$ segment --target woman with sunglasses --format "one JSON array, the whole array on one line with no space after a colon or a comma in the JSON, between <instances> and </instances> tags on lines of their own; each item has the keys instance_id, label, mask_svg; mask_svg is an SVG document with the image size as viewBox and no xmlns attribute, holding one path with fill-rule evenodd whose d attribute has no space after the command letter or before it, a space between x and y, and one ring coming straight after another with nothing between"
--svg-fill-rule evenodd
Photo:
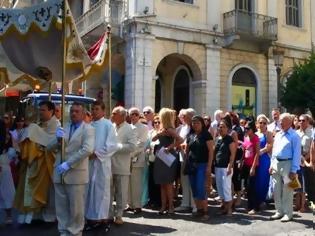
<instances>
[{"instance_id":1,"label":"woman with sunglasses","mask_svg":"<svg viewBox=\"0 0 315 236\"><path fill-rule=\"evenodd\" d=\"M269 122L269 119L263 114L259 114L261 115L258 115L256 120L257 122L257 126L258 130L257 130L256 134L259 138L260 142L259 164L257 169L256 178L256 188L257 204L260 205L266 200L269 187L270 180L270 176L269 171L271 158L270 160L270 154L272 149L273 143L273 133L267 130L267 126Z\"/></svg>"},{"instance_id":2,"label":"woman with sunglasses","mask_svg":"<svg viewBox=\"0 0 315 236\"><path fill-rule=\"evenodd\" d=\"M245 180L246 186L247 195L248 201L248 214L252 215L259 211L259 204L257 200L256 191L256 180L257 168L259 161L260 142L258 136L255 134L256 130L256 123L252 120L246 124L245 129L245 135L243 145L244 150L243 159L244 164L243 165L243 176Z\"/></svg>"},{"instance_id":3,"label":"woman with sunglasses","mask_svg":"<svg viewBox=\"0 0 315 236\"><path fill-rule=\"evenodd\" d=\"M149 199L148 206L151 208L161 207L161 199L160 186L157 184L155 184L153 174L154 169L155 155L156 149L159 143L158 139L157 141L152 141L152 137L153 137L157 134L160 129L160 120L158 115L155 115L153 119L153 129L150 130L148 136L149 142L146 149L146 153L148 157L149 167L148 188Z\"/></svg>"}]
</instances>

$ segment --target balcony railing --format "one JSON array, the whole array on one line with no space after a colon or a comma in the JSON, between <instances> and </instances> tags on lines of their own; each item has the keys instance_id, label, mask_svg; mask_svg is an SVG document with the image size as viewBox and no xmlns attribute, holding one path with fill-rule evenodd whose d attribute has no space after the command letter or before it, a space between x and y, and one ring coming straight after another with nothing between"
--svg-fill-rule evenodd
<instances>
[{"instance_id":1,"label":"balcony railing","mask_svg":"<svg viewBox=\"0 0 315 236\"><path fill-rule=\"evenodd\" d=\"M277 18L272 17L250 12L239 10L234 10L223 14L224 21L223 26L224 34L227 35L235 35L233 34L245 35L250 38L254 38L274 41L277 40L277 29L278 31L277 22Z\"/></svg>"},{"instance_id":2,"label":"balcony railing","mask_svg":"<svg viewBox=\"0 0 315 236\"><path fill-rule=\"evenodd\" d=\"M86 13L81 16L77 18L76 23L77 29L81 37L88 33L97 27L103 24L110 24L114 27L118 25L123 21L126 16L126 9L128 9L128 0L118 0L114 1L108 0L101 0L91 6L91 7Z\"/></svg>"}]
</instances>

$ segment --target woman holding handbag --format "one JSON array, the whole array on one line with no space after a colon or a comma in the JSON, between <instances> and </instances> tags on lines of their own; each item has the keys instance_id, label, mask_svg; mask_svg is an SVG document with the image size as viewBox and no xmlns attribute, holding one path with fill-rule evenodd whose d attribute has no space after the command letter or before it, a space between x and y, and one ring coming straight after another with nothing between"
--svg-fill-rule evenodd
<instances>
[{"instance_id":1,"label":"woman holding handbag","mask_svg":"<svg viewBox=\"0 0 315 236\"><path fill-rule=\"evenodd\" d=\"M208 209L207 196L206 185L207 175L211 175L211 169L213 157L213 138L206 128L203 118L200 116L194 116L192 119L192 128L190 134L188 135L187 142L186 155L188 159L186 163L189 166L186 169L186 174L188 174L192 191L192 193L197 209L196 216L200 216L202 220L208 220Z\"/></svg>"}]
</instances>

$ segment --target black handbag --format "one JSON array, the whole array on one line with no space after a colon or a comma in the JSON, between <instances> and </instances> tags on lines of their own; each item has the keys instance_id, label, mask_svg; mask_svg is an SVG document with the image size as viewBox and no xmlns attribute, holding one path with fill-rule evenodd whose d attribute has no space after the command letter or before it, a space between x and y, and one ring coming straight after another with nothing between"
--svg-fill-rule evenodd
<instances>
[{"instance_id":1,"label":"black handbag","mask_svg":"<svg viewBox=\"0 0 315 236\"><path fill-rule=\"evenodd\" d=\"M197 163L192 161L188 159L183 163L185 163L184 166L185 164L184 168L183 173L185 175L195 175L197 171Z\"/></svg>"}]
</instances>

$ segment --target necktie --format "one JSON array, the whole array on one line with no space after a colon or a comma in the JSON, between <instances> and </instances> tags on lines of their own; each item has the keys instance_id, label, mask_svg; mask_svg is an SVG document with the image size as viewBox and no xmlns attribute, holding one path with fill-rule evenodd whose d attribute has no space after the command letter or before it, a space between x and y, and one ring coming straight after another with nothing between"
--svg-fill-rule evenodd
<instances>
[{"instance_id":1,"label":"necktie","mask_svg":"<svg viewBox=\"0 0 315 236\"><path fill-rule=\"evenodd\" d=\"M75 124L72 123L70 127L69 140L70 140L72 136L76 129L76 128Z\"/></svg>"}]
</instances>

